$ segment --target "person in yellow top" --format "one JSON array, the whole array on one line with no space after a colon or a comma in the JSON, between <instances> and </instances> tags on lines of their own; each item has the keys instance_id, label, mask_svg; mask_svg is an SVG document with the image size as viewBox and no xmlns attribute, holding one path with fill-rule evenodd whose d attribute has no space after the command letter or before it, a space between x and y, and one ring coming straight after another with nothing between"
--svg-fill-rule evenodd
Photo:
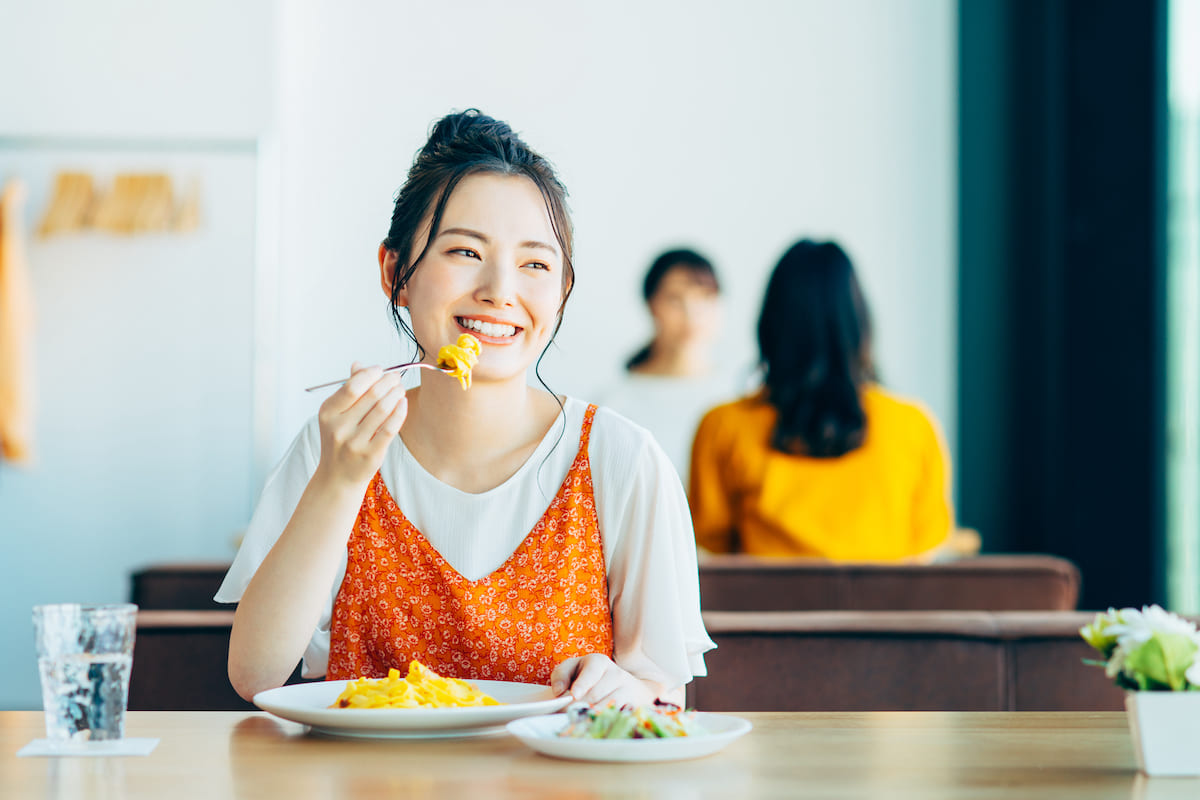
<instances>
[{"instance_id":1,"label":"person in yellow top","mask_svg":"<svg viewBox=\"0 0 1200 800\"><path fill-rule=\"evenodd\" d=\"M875 382L869 313L850 259L836 243L804 240L791 247L778 263L769 281L757 329L765 385L759 393L712 409L702 418L693 445L689 496L697 544L709 552L738 552L763 556L806 556L848 561L895 561L927 558L950 537L953 526L946 451L937 422L923 407L887 392Z\"/></svg>"}]
</instances>

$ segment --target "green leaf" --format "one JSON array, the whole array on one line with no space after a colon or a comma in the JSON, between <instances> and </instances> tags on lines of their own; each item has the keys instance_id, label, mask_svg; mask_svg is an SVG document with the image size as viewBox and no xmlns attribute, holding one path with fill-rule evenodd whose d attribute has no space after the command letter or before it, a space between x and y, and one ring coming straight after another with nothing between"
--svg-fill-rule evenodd
<instances>
[{"instance_id":1,"label":"green leaf","mask_svg":"<svg viewBox=\"0 0 1200 800\"><path fill-rule=\"evenodd\" d=\"M1125 662L1125 671L1135 675L1141 684L1145 678L1146 689L1152 688L1153 683L1170 690L1178 691L1187 687L1185 673L1191 665L1198 647L1191 638L1181 634L1155 633L1144 643L1128 652Z\"/></svg>"}]
</instances>

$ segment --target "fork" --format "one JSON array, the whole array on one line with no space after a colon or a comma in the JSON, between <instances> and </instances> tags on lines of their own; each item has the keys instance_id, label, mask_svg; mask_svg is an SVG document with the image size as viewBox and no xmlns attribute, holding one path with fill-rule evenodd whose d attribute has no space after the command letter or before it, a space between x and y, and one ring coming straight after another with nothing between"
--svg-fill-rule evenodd
<instances>
[{"instance_id":1,"label":"fork","mask_svg":"<svg viewBox=\"0 0 1200 800\"><path fill-rule=\"evenodd\" d=\"M391 366L381 371L385 373L399 370L403 371L412 368L425 368L449 374L451 370L444 369L431 364L420 362L410 362ZM323 388L343 384L351 378L347 377L342 379L336 380L306 388L305 391L310 392Z\"/></svg>"}]
</instances>

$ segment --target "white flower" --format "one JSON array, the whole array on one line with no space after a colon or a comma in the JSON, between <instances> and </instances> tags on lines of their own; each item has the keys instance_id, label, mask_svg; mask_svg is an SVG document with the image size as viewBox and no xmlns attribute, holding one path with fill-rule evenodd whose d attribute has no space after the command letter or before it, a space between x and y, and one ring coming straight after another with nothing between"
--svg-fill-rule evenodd
<instances>
[{"instance_id":1,"label":"white flower","mask_svg":"<svg viewBox=\"0 0 1200 800\"><path fill-rule=\"evenodd\" d=\"M1148 641L1154 633L1171 634L1181 634L1200 644L1200 636L1194 624L1176 615L1166 611L1158 605L1143 606L1140 612L1133 608L1122 609L1119 613L1119 622L1108 627L1106 633L1117 636L1118 649L1126 650Z\"/></svg>"},{"instance_id":2,"label":"white flower","mask_svg":"<svg viewBox=\"0 0 1200 800\"><path fill-rule=\"evenodd\" d=\"M1079 632L1082 638L1095 649L1099 651L1107 658L1116 646L1116 636L1109 633L1109 628L1120 620L1119 613L1115 608L1110 607L1107 612L1098 614L1092 622L1080 628Z\"/></svg>"},{"instance_id":3,"label":"white flower","mask_svg":"<svg viewBox=\"0 0 1200 800\"><path fill-rule=\"evenodd\" d=\"M1174 690L1200 689L1200 633L1195 624L1156 605L1137 608L1110 609L1079 630L1082 638L1105 657L1105 673L1125 689Z\"/></svg>"}]
</instances>

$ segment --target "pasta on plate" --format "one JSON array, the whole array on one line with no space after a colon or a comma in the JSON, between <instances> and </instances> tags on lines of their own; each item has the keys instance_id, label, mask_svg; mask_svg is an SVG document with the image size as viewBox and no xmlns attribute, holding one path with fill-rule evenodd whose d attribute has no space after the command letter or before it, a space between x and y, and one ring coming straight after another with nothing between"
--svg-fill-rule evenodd
<instances>
[{"instance_id":1,"label":"pasta on plate","mask_svg":"<svg viewBox=\"0 0 1200 800\"><path fill-rule=\"evenodd\" d=\"M369 709L374 708L396 709L401 708L446 708L488 706L502 704L465 681L441 676L414 659L406 676L402 677L396 668L389 669L388 677L376 679L365 678L349 681L331 708Z\"/></svg>"}]
</instances>

